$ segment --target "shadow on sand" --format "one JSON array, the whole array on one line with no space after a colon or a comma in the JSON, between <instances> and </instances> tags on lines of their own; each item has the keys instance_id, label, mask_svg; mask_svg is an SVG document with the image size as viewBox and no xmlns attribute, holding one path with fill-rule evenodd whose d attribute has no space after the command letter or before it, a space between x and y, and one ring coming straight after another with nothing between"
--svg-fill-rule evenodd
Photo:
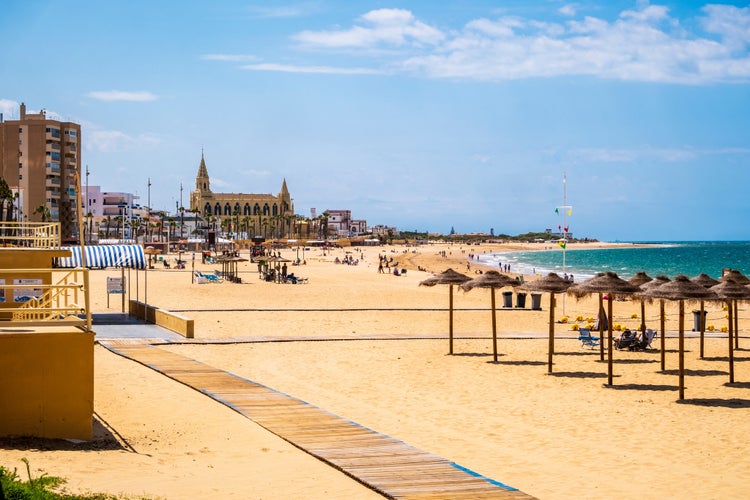
<instances>
[{"instance_id":1,"label":"shadow on sand","mask_svg":"<svg viewBox=\"0 0 750 500\"><path fill-rule=\"evenodd\" d=\"M0 446L4 449L24 451L30 450L41 451L98 451L105 450L137 452L116 430L112 429L106 421L96 414L93 420L93 439L89 441L43 438L25 436L0 438Z\"/></svg>"},{"instance_id":2,"label":"shadow on sand","mask_svg":"<svg viewBox=\"0 0 750 500\"><path fill-rule=\"evenodd\" d=\"M656 384L623 384L621 385L604 385L603 387L611 389L620 390L635 390L658 391L676 391L680 388L676 385Z\"/></svg>"},{"instance_id":3,"label":"shadow on sand","mask_svg":"<svg viewBox=\"0 0 750 500\"><path fill-rule=\"evenodd\" d=\"M709 398L698 398L696 399L686 399L677 401L678 404L685 404L708 407L743 408L750 408L750 400L746 399L733 398L729 399Z\"/></svg>"}]
</instances>

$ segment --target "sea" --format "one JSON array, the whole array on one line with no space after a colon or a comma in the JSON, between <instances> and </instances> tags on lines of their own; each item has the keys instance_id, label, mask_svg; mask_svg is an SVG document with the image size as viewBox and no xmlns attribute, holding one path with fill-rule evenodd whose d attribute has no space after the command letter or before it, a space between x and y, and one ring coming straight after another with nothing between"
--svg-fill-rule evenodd
<instances>
[{"instance_id":1,"label":"sea","mask_svg":"<svg viewBox=\"0 0 750 500\"><path fill-rule=\"evenodd\" d=\"M613 271L623 279L628 279L641 270L653 278L659 275L665 275L671 278L682 273L691 278L704 273L718 280L722 275L722 270L727 268L736 269L746 275L750 275L750 242L742 241L692 241L690 242L634 242L612 248L580 248L564 250L554 243L550 243L545 250L533 251L518 251L478 254L478 262L493 267L509 264L512 272L519 273L544 275L550 272L572 275L577 282L590 278L599 272Z\"/></svg>"}]
</instances>

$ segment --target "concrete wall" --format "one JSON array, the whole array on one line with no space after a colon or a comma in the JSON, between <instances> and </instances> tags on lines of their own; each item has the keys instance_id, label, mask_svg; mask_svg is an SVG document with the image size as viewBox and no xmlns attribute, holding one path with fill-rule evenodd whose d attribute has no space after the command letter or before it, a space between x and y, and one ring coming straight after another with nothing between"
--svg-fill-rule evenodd
<instances>
[{"instance_id":1,"label":"concrete wall","mask_svg":"<svg viewBox=\"0 0 750 500\"><path fill-rule=\"evenodd\" d=\"M0 388L2 396L0 402L0 436L27 436L90 440L92 436L92 425L94 402L94 333L80 331L41 333L37 331L21 332L4 332L0 327Z\"/></svg>"},{"instance_id":2,"label":"concrete wall","mask_svg":"<svg viewBox=\"0 0 750 500\"><path fill-rule=\"evenodd\" d=\"M194 338L194 320L169 311L157 308L153 306L147 306L142 302L131 300L129 304L129 314L135 317L162 327L175 332L187 338Z\"/></svg>"}]
</instances>

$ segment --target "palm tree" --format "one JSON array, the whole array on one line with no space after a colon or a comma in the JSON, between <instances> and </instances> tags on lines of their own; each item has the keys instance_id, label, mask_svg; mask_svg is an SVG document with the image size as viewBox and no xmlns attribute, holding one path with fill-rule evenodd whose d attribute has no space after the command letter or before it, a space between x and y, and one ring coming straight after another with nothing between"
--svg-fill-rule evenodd
<instances>
[{"instance_id":1,"label":"palm tree","mask_svg":"<svg viewBox=\"0 0 750 500\"><path fill-rule=\"evenodd\" d=\"M131 225L131 230L134 232L135 240L136 245L138 242L138 235L139 231L143 224L142 223L140 219L141 218L137 218L132 220Z\"/></svg>"},{"instance_id":2,"label":"palm tree","mask_svg":"<svg viewBox=\"0 0 750 500\"><path fill-rule=\"evenodd\" d=\"M4 211L6 210L6 202L8 202L7 214L5 218L6 221L12 221L12 216L14 195L12 191L7 183L4 178L0 177L0 220L2 220Z\"/></svg>"},{"instance_id":3,"label":"palm tree","mask_svg":"<svg viewBox=\"0 0 750 500\"><path fill-rule=\"evenodd\" d=\"M238 206L234 208L233 215L235 217L235 221L234 232L235 234L239 232L239 223L241 212Z\"/></svg>"},{"instance_id":4,"label":"palm tree","mask_svg":"<svg viewBox=\"0 0 750 500\"><path fill-rule=\"evenodd\" d=\"M112 220L111 216L107 215L104 219L104 221L106 224L106 231L105 238L109 240L110 234L110 228Z\"/></svg>"},{"instance_id":5,"label":"palm tree","mask_svg":"<svg viewBox=\"0 0 750 500\"><path fill-rule=\"evenodd\" d=\"M47 222L47 220L51 218L50 212L49 208L45 205L39 205L33 212L33 214L40 214L41 216L42 222Z\"/></svg>"},{"instance_id":6,"label":"palm tree","mask_svg":"<svg viewBox=\"0 0 750 500\"><path fill-rule=\"evenodd\" d=\"M245 215L242 219L242 227L244 228L245 238L249 240L249 227L250 217Z\"/></svg>"}]
</instances>

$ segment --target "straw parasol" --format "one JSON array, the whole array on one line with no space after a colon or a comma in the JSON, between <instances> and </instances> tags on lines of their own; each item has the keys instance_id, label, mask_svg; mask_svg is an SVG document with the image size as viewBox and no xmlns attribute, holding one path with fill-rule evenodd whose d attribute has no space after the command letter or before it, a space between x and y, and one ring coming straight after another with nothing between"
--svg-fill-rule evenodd
<instances>
[{"instance_id":1,"label":"straw parasol","mask_svg":"<svg viewBox=\"0 0 750 500\"><path fill-rule=\"evenodd\" d=\"M555 294L564 292L572 286L571 282L562 278L555 273L549 273L548 275L536 280L526 282L518 288L529 291L550 292L549 340L548 355L548 373L552 373L552 363L554 351L554 316Z\"/></svg>"},{"instance_id":2,"label":"straw parasol","mask_svg":"<svg viewBox=\"0 0 750 500\"><path fill-rule=\"evenodd\" d=\"M717 298L716 294L712 291L690 281L688 277L684 275L678 275L673 280L658 287L655 287L642 294L650 297L671 300L679 300L679 400L684 399L684 300L709 300Z\"/></svg>"},{"instance_id":3,"label":"straw parasol","mask_svg":"<svg viewBox=\"0 0 750 500\"><path fill-rule=\"evenodd\" d=\"M665 371L665 357L666 347L665 343L666 335L665 320L666 320L664 299L660 299L660 346L661 370ZM670 278L665 275L657 275L653 280L643 284L640 286L641 292L641 296L651 299L645 292L660 286L670 281Z\"/></svg>"},{"instance_id":4,"label":"straw parasol","mask_svg":"<svg viewBox=\"0 0 750 500\"><path fill-rule=\"evenodd\" d=\"M449 354L453 354L453 285L459 285L472 279L467 276L455 271L451 268L450 268L439 274L434 275L419 283L420 286L434 286L438 284L449 284Z\"/></svg>"},{"instance_id":5,"label":"straw parasol","mask_svg":"<svg viewBox=\"0 0 750 500\"><path fill-rule=\"evenodd\" d=\"M613 374L612 353L613 349L612 318L613 317L612 310L613 295L631 295L639 291L639 288L618 277L616 273L610 271L594 277L571 288L567 291L578 297L587 295L593 293L609 293L608 309L608 385L613 385ZM603 343L600 341L600 359L603 359Z\"/></svg>"},{"instance_id":6,"label":"straw parasol","mask_svg":"<svg viewBox=\"0 0 750 500\"><path fill-rule=\"evenodd\" d=\"M490 288L491 294L492 323L493 345L493 356L494 362L498 362L497 343L496 312L495 289L510 286L515 286L519 285L519 281L502 274L494 270L490 270L471 280L467 281L460 285L460 288L467 292L475 288Z\"/></svg>"},{"instance_id":7,"label":"straw parasol","mask_svg":"<svg viewBox=\"0 0 750 500\"><path fill-rule=\"evenodd\" d=\"M735 269L729 269L724 272L720 281L731 280L743 286L750 284L750 279L739 271ZM735 349L739 349L738 320L738 308L737 301L734 301L734 337ZM730 331L732 329L730 324Z\"/></svg>"},{"instance_id":8,"label":"straw parasol","mask_svg":"<svg viewBox=\"0 0 750 500\"><path fill-rule=\"evenodd\" d=\"M654 280L644 272L642 271L637 273L627 281L631 284L639 288L643 285ZM641 331L645 332L646 328L645 321L645 301L641 299Z\"/></svg>"},{"instance_id":9,"label":"straw parasol","mask_svg":"<svg viewBox=\"0 0 750 500\"><path fill-rule=\"evenodd\" d=\"M701 299L700 304L699 331L700 329L700 358L704 359L704 349L705 327L705 303ZM719 281L704 273L702 273L691 280L692 282L700 285L706 288L710 288L720 283Z\"/></svg>"},{"instance_id":10,"label":"straw parasol","mask_svg":"<svg viewBox=\"0 0 750 500\"><path fill-rule=\"evenodd\" d=\"M734 361L732 341L733 312L732 301L735 305L734 311L735 329L736 332L736 304L739 300L745 301L750 300L750 289L747 285L742 285L730 279L722 281L718 284L710 288L719 298L727 301L729 315L728 318L729 327L728 331L729 345L729 369L730 383L734 383Z\"/></svg>"}]
</instances>

